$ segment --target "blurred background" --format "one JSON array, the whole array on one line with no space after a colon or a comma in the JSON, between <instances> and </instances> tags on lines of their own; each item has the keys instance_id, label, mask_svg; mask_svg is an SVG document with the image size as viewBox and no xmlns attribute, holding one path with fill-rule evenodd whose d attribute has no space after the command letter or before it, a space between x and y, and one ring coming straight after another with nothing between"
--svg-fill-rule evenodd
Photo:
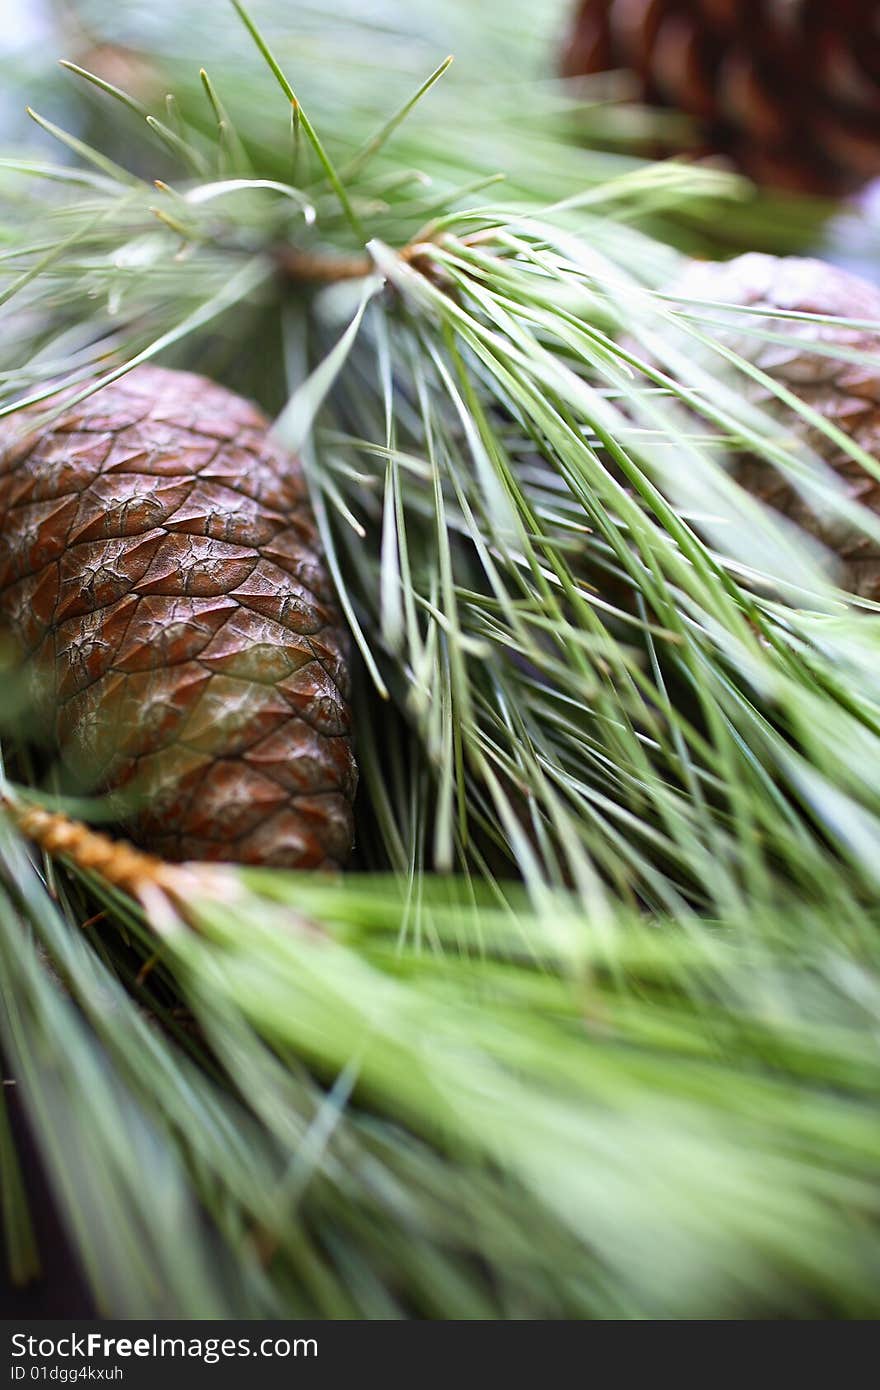
<instances>
[{"instance_id":1,"label":"blurred background","mask_svg":"<svg viewBox=\"0 0 880 1390\"><path fill-rule=\"evenodd\" d=\"M365 123L389 108L448 48L457 62L428 118L442 130L451 120L472 127L475 164L492 153L491 121L482 129L473 88L511 87L511 77L555 89L557 107L575 142L619 157L686 154L752 176L767 192L792 191L806 195L798 212L785 211L775 231L744 223L730 250L764 248L741 243L749 236L777 251L786 220L802 223L786 230L794 250L818 253L870 279L880 280L880 113L877 100L877 5L871 0L844 7L810 1L757 0L740 6L706 4L703 0L669 0L649 5L613 0L515 0L471 6L459 0L384 0L284 6L268 1L258 14L279 52L320 74L320 82L302 78L303 91L326 125L335 109L362 110ZM73 131L139 159L134 129L118 123L116 110L56 67L59 56L78 63L145 102L163 104L166 88L186 94L196 82L199 66L225 60L240 43L233 11L197 0L117 7L104 0L0 0L0 130L5 148L62 154L25 116L26 104ZM258 63L246 50L241 52L242 82L270 92ZM802 23L811 44L801 52L791 38L792 26ZM468 97L458 104L455 93L467 87Z\"/></svg>"}]
</instances>

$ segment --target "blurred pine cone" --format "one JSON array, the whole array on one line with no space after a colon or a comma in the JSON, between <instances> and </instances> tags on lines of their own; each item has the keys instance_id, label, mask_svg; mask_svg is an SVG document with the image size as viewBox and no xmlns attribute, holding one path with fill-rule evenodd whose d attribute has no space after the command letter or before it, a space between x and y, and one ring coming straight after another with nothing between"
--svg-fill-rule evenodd
<instances>
[{"instance_id":1,"label":"blurred pine cone","mask_svg":"<svg viewBox=\"0 0 880 1390\"><path fill-rule=\"evenodd\" d=\"M758 182L794 191L836 196L849 193L880 172L880 0L582 0L563 54L562 71L568 77L619 69L629 70L638 80L640 98L649 104L674 108L696 119L705 150L727 154L740 170Z\"/></svg>"},{"instance_id":2,"label":"blurred pine cone","mask_svg":"<svg viewBox=\"0 0 880 1390\"><path fill-rule=\"evenodd\" d=\"M168 859L207 859L301 867L343 864L351 851L356 774L350 739L346 645L299 465L270 441L266 419L248 402L197 375L142 366L71 408L45 430L22 437L28 411L0 421L0 618L29 657L63 757L88 786L131 794L133 836Z\"/></svg>"},{"instance_id":3,"label":"blurred pine cone","mask_svg":"<svg viewBox=\"0 0 880 1390\"><path fill-rule=\"evenodd\" d=\"M737 325L733 314L730 328L720 331L724 341L820 414L874 458L880 459L880 331L773 318ZM814 259L748 254L727 263L694 262L669 289L673 295L740 305L880 322L880 289L829 263ZM880 546L836 516L817 515L781 474L764 461L744 455L734 462L735 477L752 493L834 549L843 562L842 584L854 593L880 601ZM839 475L850 498L880 514L880 483L843 450L776 398L769 389L755 382L745 387L748 398L778 414ZM867 365L843 361L833 354L818 354L808 345L815 343L869 355L873 360ZM758 326L786 338L785 344L760 340L747 330Z\"/></svg>"}]
</instances>

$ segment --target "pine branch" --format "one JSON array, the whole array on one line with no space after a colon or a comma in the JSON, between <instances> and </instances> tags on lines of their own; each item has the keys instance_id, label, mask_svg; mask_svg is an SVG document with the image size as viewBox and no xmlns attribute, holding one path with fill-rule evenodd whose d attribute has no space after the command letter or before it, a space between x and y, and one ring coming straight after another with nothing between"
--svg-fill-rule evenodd
<instances>
[{"instance_id":1,"label":"pine branch","mask_svg":"<svg viewBox=\"0 0 880 1390\"><path fill-rule=\"evenodd\" d=\"M580 152L571 140L571 99L543 84L524 87L532 7L510 10L510 43L454 4L442 20L477 36L441 85L417 42L390 73L369 21L332 39L302 10L313 62L272 31L258 41L287 102L240 61L241 36L199 9L209 80L175 82L161 23L150 58L177 98L163 120L98 73L82 101L113 101L138 130L124 155L59 138L88 168L16 158L4 165L2 416L72 387L75 400L158 354L260 397L304 457L328 563L363 659L354 694L364 788L359 808L360 870L339 881L229 868L218 896L206 871L163 866L63 817L64 767L35 767L33 703L7 680L0 715L19 779L36 787L36 810L20 786L0 831L0 1034L102 1312L116 1315L605 1317L863 1314L876 1311L877 849L880 838L880 728L875 627L817 550L735 482L724 455L746 450L873 540L878 519L843 496L816 457L745 391L773 381L750 360L750 345L783 336L747 311L730 314L662 291L707 219L750 226L743 185L716 172ZM288 71L308 74L310 123L291 126ZM833 318L815 315L812 349L821 360ZM877 463L838 431L833 440L870 471ZM771 394L805 420L811 413L784 386Z\"/></svg>"}]
</instances>

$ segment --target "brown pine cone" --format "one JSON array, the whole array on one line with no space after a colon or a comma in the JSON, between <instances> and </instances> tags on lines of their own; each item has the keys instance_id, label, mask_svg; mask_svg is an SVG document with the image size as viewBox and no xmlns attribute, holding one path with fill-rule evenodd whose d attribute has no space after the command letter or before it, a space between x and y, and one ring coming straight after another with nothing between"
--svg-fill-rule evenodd
<instances>
[{"instance_id":1,"label":"brown pine cone","mask_svg":"<svg viewBox=\"0 0 880 1390\"><path fill-rule=\"evenodd\" d=\"M629 70L637 78L640 98L648 104L673 108L697 119L706 150L723 153L755 181L791 190L835 196L850 192L880 173L880 0L582 0L561 60L564 76L577 76L615 69Z\"/></svg>"},{"instance_id":2,"label":"brown pine cone","mask_svg":"<svg viewBox=\"0 0 880 1390\"><path fill-rule=\"evenodd\" d=\"M725 342L833 424L873 457L880 458L880 332L775 318L739 321L731 314L732 327L721 331ZM727 263L693 263L669 289L673 295L740 305L880 322L880 289L839 268L819 260L748 254ZM735 462L734 473L743 486L835 550L844 563L842 581L851 592L880 601L880 546L836 516L818 516L780 474L764 461L746 456ZM748 399L779 414L838 475L851 499L880 513L880 484L856 461L757 382L744 386ZM872 356L871 365L859 365L809 351L810 341ZM747 331L751 326L785 336L786 345L762 341Z\"/></svg>"},{"instance_id":3,"label":"brown pine cone","mask_svg":"<svg viewBox=\"0 0 880 1390\"><path fill-rule=\"evenodd\" d=\"M132 798L132 833L142 844L169 859L209 859L292 867L341 866L351 852L356 771L351 748L346 645L299 465L271 441L266 420L249 402L194 374L141 366L65 413L44 431L24 436L22 413L0 420L0 617L29 657L64 759L91 788L121 791Z\"/></svg>"}]
</instances>

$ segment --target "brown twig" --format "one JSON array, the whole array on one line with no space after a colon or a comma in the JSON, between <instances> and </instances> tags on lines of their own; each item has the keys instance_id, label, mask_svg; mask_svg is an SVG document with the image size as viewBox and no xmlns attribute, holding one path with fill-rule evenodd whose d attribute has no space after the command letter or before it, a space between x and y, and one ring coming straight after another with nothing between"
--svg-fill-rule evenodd
<instances>
[{"instance_id":1,"label":"brown twig","mask_svg":"<svg viewBox=\"0 0 880 1390\"><path fill-rule=\"evenodd\" d=\"M146 910L152 926L164 936L182 924L198 925L190 910L195 899L215 896L229 902L239 891L239 885L227 865L192 861L173 863L139 849L124 839L117 840L61 813L19 801L9 794L0 795L0 805L20 831L47 855L61 857L80 870L98 874L109 884L130 895Z\"/></svg>"},{"instance_id":2,"label":"brown twig","mask_svg":"<svg viewBox=\"0 0 880 1390\"><path fill-rule=\"evenodd\" d=\"M306 251L291 245L280 245L274 251L276 264L285 278L303 284L328 284L367 277L376 268L370 255L340 255L332 253ZM436 278L438 273L426 250L431 241L431 237L422 237L399 249L397 255L402 262L412 266L430 278ZM462 240L469 242L469 237Z\"/></svg>"},{"instance_id":3,"label":"brown twig","mask_svg":"<svg viewBox=\"0 0 880 1390\"><path fill-rule=\"evenodd\" d=\"M345 256L318 252L308 252L289 245L278 246L275 252L276 263L286 278L299 282L325 284L366 277L374 268L371 258L366 255Z\"/></svg>"},{"instance_id":4,"label":"brown twig","mask_svg":"<svg viewBox=\"0 0 880 1390\"><path fill-rule=\"evenodd\" d=\"M60 813L4 798L4 805L19 830L49 855L66 857L81 869L98 873L110 884L139 898L149 885L168 891L179 890L181 869L139 849L124 840L116 840Z\"/></svg>"}]
</instances>

